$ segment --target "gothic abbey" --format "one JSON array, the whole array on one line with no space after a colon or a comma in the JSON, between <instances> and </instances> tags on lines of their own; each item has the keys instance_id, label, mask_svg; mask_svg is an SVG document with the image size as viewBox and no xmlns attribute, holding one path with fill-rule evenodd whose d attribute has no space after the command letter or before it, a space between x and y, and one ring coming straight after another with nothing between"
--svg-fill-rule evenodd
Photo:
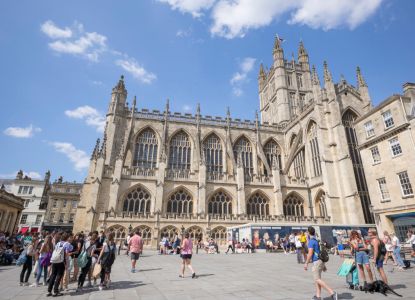
<instances>
[{"instance_id":1,"label":"gothic abbey","mask_svg":"<svg viewBox=\"0 0 415 300\"><path fill-rule=\"evenodd\" d=\"M285 59L278 37L273 46L273 64L268 71L261 65L258 77L261 119L250 121L232 118L229 109L225 117L201 116L199 107L195 115L170 112L168 101L164 111L137 110L135 98L131 107L126 103L127 93L122 77L113 89L106 119L106 126L102 143L98 140L93 153L77 211L74 231L106 228L115 232L119 240L132 228L139 227L148 246L156 247L161 235L172 235L183 227L193 235L213 236L222 244L226 239L226 227L255 222L270 222L282 224L356 224L373 223L367 187L356 139L354 120L370 110L372 105L367 86L358 67L356 88L343 79L338 83L334 82L325 62L323 88L314 67L310 69L309 58L303 43L298 46L298 61Z\"/></svg>"}]
</instances>

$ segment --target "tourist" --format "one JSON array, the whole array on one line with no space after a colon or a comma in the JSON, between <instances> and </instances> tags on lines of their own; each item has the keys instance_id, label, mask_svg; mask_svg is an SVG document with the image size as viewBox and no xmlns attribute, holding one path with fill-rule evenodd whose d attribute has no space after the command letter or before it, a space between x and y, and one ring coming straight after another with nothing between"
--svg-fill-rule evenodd
<instances>
[{"instance_id":1,"label":"tourist","mask_svg":"<svg viewBox=\"0 0 415 300\"><path fill-rule=\"evenodd\" d=\"M84 241L83 238L83 234L79 233L78 232L75 236L75 237L72 244L73 248L74 248L72 257L73 259L73 269L74 267L73 276L71 280L72 281L77 281L79 271L78 260L79 254L81 253L83 246Z\"/></svg>"},{"instance_id":2,"label":"tourist","mask_svg":"<svg viewBox=\"0 0 415 300\"><path fill-rule=\"evenodd\" d=\"M300 238L301 238L301 234L299 231L295 237L295 244L297 255L297 263L300 264L304 263L305 259L304 261L303 248L303 243L302 245Z\"/></svg>"},{"instance_id":3,"label":"tourist","mask_svg":"<svg viewBox=\"0 0 415 300\"><path fill-rule=\"evenodd\" d=\"M388 233L387 231L384 231L383 243L385 244L386 250L387 252L385 256L384 265L386 265L389 259L392 258L394 262L395 263L396 263L396 259L394 258L393 249L391 238Z\"/></svg>"},{"instance_id":4,"label":"tourist","mask_svg":"<svg viewBox=\"0 0 415 300\"><path fill-rule=\"evenodd\" d=\"M191 265L192 251L193 247L192 240L188 237L190 236L188 232L184 233L184 238L182 242L181 249L181 254L182 262L181 273L178 277L184 278L185 267L187 266L192 273L192 278L193 278L197 277Z\"/></svg>"},{"instance_id":5,"label":"tourist","mask_svg":"<svg viewBox=\"0 0 415 300\"><path fill-rule=\"evenodd\" d=\"M136 229L134 236L130 239L129 244L129 249L131 260L131 272L134 273L136 272L136 263L142 251L143 243L142 238L141 240L140 232Z\"/></svg>"},{"instance_id":6,"label":"tourist","mask_svg":"<svg viewBox=\"0 0 415 300\"><path fill-rule=\"evenodd\" d=\"M292 232L289 237L288 239L289 241L289 252L290 254L295 253L295 236L293 232Z\"/></svg>"},{"instance_id":7,"label":"tourist","mask_svg":"<svg viewBox=\"0 0 415 300\"><path fill-rule=\"evenodd\" d=\"M125 242L125 244L123 245L125 245L127 249L126 251L126 255L129 255L129 247L128 247L130 239L133 237L134 233L132 232L130 232L127 236Z\"/></svg>"},{"instance_id":8,"label":"tourist","mask_svg":"<svg viewBox=\"0 0 415 300\"><path fill-rule=\"evenodd\" d=\"M316 295L311 299L316 300L321 300L321 289L324 288L330 294L331 299L338 300L338 294L332 290L321 278L322 272L327 270L325 264L319 257L320 250L319 243L315 236L315 228L310 226L308 229L309 238L308 247L308 253L306 261L304 265L304 270L307 271L309 262L313 263L312 271L316 289Z\"/></svg>"},{"instance_id":9,"label":"tourist","mask_svg":"<svg viewBox=\"0 0 415 300\"><path fill-rule=\"evenodd\" d=\"M351 248L352 248L355 254L355 260L358 267L359 275L359 279L364 282L363 288L367 290L367 284L364 267L365 268L370 282L371 284L373 281L373 277L370 266L369 259L369 252L368 248L365 243L365 242L357 231L352 230L350 237Z\"/></svg>"},{"instance_id":10,"label":"tourist","mask_svg":"<svg viewBox=\"0 0 415 300\"><path fill-rule=\"evenodd\" d=\"M386 249L385 245L380 240L377 235L377 232L374 230L369 230L369 234L370 242L372 247L373 255L373 260L380 275L383 281L387 284L388 282L383 266L384 258L385 260Z\"/></svg>"},{"instance_id":11,"label":"tourist","mask_svg":"<svg viewBox=\"0 0 415 300\"><path fill-rule=\"evenodd\" d=\"M178 234L175 234L173 241L173 252L174 254L178 253L180 246L180 242L181 242L179 237Z\"/></svg>"},{"instance_id":12,"label":"tourist","mask_svg":"<svg viewBox=\"0 0 415 300\"><path fill-rule=\"evenodd\" d=\"M306 260L308 248L307 250L307 236L304 231L301 231L300 234L300 241L302 245L303 259L303 263Z\"/></svg>"},{"instance_id":13,"label":"tourist","mask_svg":"<svg viewBox=\"0 0 415 300\"><path fill-rule=\"evenodd\" d=\"M165 254L166 256L168 250L169 242L168 237L166 234L162 239L160 243L160 251L161 253L159 254Z\"/></svg>"},{"instance_id":14,"label":"tourist","mask_svg":"<svg viewBox=\"0 0 415 300\"><path fill-rule=\"evenodd\" d=\"M68 286L70 278L71 266L72 256L76 250L76 248L74 251L74 248L72 244L73 242L73 237L72 233L70 233L65 243L64 242L65 256L65 270L61 285L61 291L63 290L68 291Z\"/></svg>"},{"instance_id":15,"label":"tourist","mask_svg":"<svg viewBox=\"0 0 415 300\"><path fill-rule=\"evenodd\" d=\"M235 241L230 235L228 242L228 247L226 252L224 253L228 254L229 250L231 250L233 254L234 252L235 254Z\"/></svg>"},{"instance_id":16,"label":"tourist","mask_svg":"<svg viewBox=\"0 0 415 300\"><path fill-rule=\"evenodd\" d=\"M400 242L398 238L395 233L390 234L392 243L394 258L396 259L395 263L398 265L398 269L400 270L404 270L405 266L401 256L401 249Z\"/></svg>"},{"instance_id":17,"label":"tourist","mask_svg":"<svg viewBox=\"0 0 415 300\"><path fill-rule=\"evenodd\" d=\"M92 259L96 245L95 243L97 238L97 234L93 234L90 236L84 241L81 253L80 255L84 252L86 253L87 261L87 262L84 267L81 268L81 274L79 275L78 282L77 292L82 291L87 274L89 276L90 276L90 272L92 264ZM89 282L89 286L91 286L91 277L89 277Z\"/></svg>"},{"instance_id":18,"label":"tourist","mask_svg":"<svg viewBox=\"0 0 415 300\"><path fill-rule=\"evenodd\" d=\"M52 288L54 292L54 296L60 296L64 295L59 291L60 282L65 271L66 254L65 247L64 247L66 243L68 238L68 234L63 233L59 241L55 244L51 259L51 263L52 273L49 279L48 292L47 296L52 296ZM54 236L58 241L60 234Z\"/></svg>"},{"instance_id":19,"label":"tourist","mask_svg":"<svg viewBox=\"0 0 415 300\"><path fill-rule=\"evenodd\" d=\"M405 242L409 243L412 248L411 257L415 257L415 235L413 230L408 230L407 234L408 240Z\"/></svg>"},{"instance_id":20,"label":"tourist","mask_svg":"<svg viewBox=\"0 0 415 300\"><path fill-rule=\"evenodd\" d=\"M94 231L93 233L96 238L95 241L94 249L92 255L92 260L91 265L88 276L88 286L91 286L91 279L93 278L93 286L97 286L97 277L93 277L93 273L98 257L99 256L103 246L103 242L105 239L105 235L102 234L102 231L100 235L99 236L98 231Z\"/></svg>"},{"instance_id":21,"label":"tourist","mask_svg":"<svg viewBox=\"0 0 415 300\"><path fill-rule=\"evenodd\" d=\"M102 269L101 270L101 280L99 288L99 290L103 290L104 286L107 288L109 288L111 280L110 279L111 268L115 260L116 246L115 242L114 241L114 233L110 233L107 240L103 243L103 247L99 256L98 261L101 265Z\"/></svg>"},{"instance_id":22,"label":"tourist","mask_svg":"<svg viewBox=\"0 0 415 300\"><path fill-rule=\"evenodd\" d=\"M33 257L35 253L34 246L34 242L36 242L36 238L32 240L32 238L28 239L27 237L25 244L24 251L21 255L25 256L24 261L20 275L20 285L23 286L27 286L29 285L28 280L30 276L32 270L33 262ZM28 236L27 234L26 237Z\"/></svg>"},{"instance_id":23,"label":"tourist","mask_svg":"<svg viewBox=\"0 0 415 300\"><path fill-rule=\"evenodd\" d=\"M46 284L48 273L48 268L50 264L50 261L53 249L52 239L50 235L47 235L45 238L43 243L39 251L39 260L37 272L36 281L32 286L37 287L39 286L39 282L43 272L43 285L46 286Z\"/></svg>"}]
</instances>

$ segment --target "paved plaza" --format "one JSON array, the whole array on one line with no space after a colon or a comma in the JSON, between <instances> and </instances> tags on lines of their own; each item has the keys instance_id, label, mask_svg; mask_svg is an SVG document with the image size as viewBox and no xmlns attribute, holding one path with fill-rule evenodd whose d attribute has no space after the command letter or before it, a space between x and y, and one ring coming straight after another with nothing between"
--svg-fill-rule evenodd
<instances>
[{"instance_id":1,"label":"paved plaza","mask_svg":"<svg viewBox=\"0 0 415 300\"><path fill-rule=\"evenodd\" d=\"M60 298L73 300L82 299L121 299L125 300L140 299L245 299L309 299L313 296L314 290L311 271L305 272L302 265L296 264L296 255L289 255L269 253L224 255L202 254L194 255L193 265L198 275L198 279L191 279L189 272L184 279L178 277L179 271L180 257L171 255L162 256L150 251L146 251L138 264L139 271L134 274L130 272L130 266L128 257L122 254L117 259L113 268L112 279L113 283L109 290L98 291L98 287L86 289L81 293L75 293L75 284L71 285L70 291ZM0 299L26 300L51 299L46 297L46 287L21 287L17 284L20 269L14 266L0 267ZM384 299L381 294L366 294L362 292L349 290L346 286L344 278L335 275L341 263L340 258L331 256L328 266L328 272L324 274L324 278L339 294L339 299ZM391 285L404 297L400 298L390 294L387 299L415 299L414 274L415 268L405 271L394 270L389 264L386 268Z\"/></svg>"}]
</instances>

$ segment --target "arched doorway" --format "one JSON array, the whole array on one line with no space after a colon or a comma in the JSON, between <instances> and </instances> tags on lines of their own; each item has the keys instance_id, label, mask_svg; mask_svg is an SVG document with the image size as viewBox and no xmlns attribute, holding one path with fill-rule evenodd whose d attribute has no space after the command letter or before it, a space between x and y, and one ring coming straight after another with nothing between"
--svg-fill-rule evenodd
<instances>
[{"instance_id":1,"label":"arched doorway","mask_svg":"<svg viewBox=\"0 0 415 300\"><path fill-rule=\"evenodd\" d=\"M227 243L227 235L226 228L222 226L219 226L212 229L210 235L216 242L217 244L221 246L225 246Z\"/></svg>"},{"instance_id":2,"label":"arched doorway","mask_svg":"<svg viewBox=\"0 0 415 300\"><path fill-rule=\"evenodd\" d=\"M121 241L125 240L127 233L127 229L124 227L120 225L113 225L107 229L107 232L112 233L114 233L115 239L116 244L118 245L120 241Z\"/></svg>"}]
</instances>

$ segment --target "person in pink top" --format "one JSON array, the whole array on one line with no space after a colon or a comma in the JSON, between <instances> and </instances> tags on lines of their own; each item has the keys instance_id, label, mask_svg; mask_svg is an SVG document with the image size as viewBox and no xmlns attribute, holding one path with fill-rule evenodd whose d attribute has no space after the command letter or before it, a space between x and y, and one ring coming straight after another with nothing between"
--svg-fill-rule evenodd
<instances>
[{"instance_id":1,"label":"person in pink top","mask_svg":"<svg viewBox=\"0 0 415 300\"><path fill-rule=\"evenodd\" d=\"M128 247L128 251L130 252L131 260L131 266L132 264L131 272L135 274L135 269L137 260L138 260L141 253L142 253L143 243L142 239L140 235L140 234L139 230L135 231L135 235L129 240Z\"/></svg>"},{"instance_id":2,"label":"person in pink top","mask_svg":"<svg viewBox=\"0 0 415 300\"><path fill-rule=\"evenodd\" d=\"M187 232L186 232L183 239L181 247L181 252L182 264L181 273L178 277L184 278L185 267L187 264L187 266L192 273L192 278L196 278L196 275L191 265L192 251L193 246L192 241L189 237L189 233Z\"/></svg>"}]
</instances>

